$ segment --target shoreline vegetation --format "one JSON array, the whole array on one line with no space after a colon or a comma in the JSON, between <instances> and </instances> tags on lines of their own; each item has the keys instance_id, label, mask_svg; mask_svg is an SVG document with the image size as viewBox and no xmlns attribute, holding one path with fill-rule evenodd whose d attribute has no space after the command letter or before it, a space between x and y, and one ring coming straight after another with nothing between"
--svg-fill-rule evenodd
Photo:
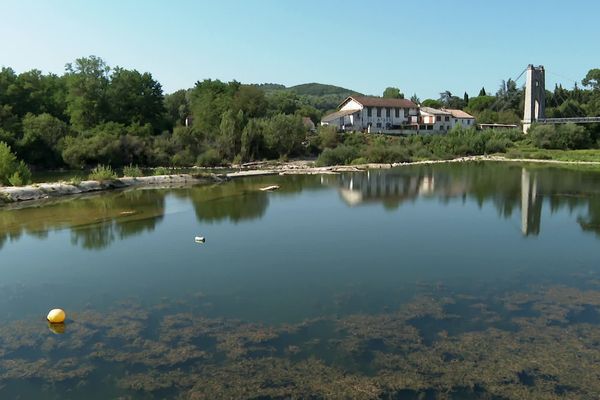
<instances>
[{"instance_id":1,"label":"shoreline vegetation","mask_svg":"<svg viewBox=\"0 0 600 400\"><path fill-rule=\"evenodd\" d=\"M510 158L500 155L480 155L441 160L424 160L388 163L371 163L348 165L319 166L313 161L302 160L286 162L256 162L230 166L231 172L216 173L203 171L203 167L195 167L199 172L168 174L169 170L165 168L156 168L160 175L148 176L124 176L119 178L115 175L108 179L93 179L82 181L76 180L40 183L23 186L0 186L0 207L7 204L29 202L59 197L131 188L154 188L178 187L202 184L218 184L234 179L275 175L314 174L336 174L348 172L360 172L375 169L388 169L406 166L448 163L479 162L503 162L585 166L600 167L600 161L517 158Z\"/></svg>"},{"instance_id":2,"label":"shoreline vegetation","mask_svg":"<svg viewBox=\"0 0 600 400\"><path fill-rule=\"evenodd\" d=\"M546 159L600 161L600 124L533 125L526 136L519 130L479 130L457 126L449 131L400 137L364 133L361 126L344 126L344 133L332 126L318 126L322 116L336 110L342 100L356 93L350 89L314 83L289 88L271 84L246 84L207 79L197 82L193 87L166 94L151 73L110 66L98 56L88 56L67 64L63 75L47 74L34 70L18 73L7 67L0 68L0 185L23 186L31 183L31 169L38 171L62 169L81 170L98 166L95 174L101 178L114 178L114 171L136 166L143 168L161 167L184 168L192 166L217 167L267 160L315 159L316 166L353 165L451 159L459 157L504 154L509 158ZM475 117L478 123L519 124L523 117L524 90L509 78L494 94L482 88L477 96L457 96L447 91L440 92L439 99L420 99L415 93L410 100L423 106L464 110ZM600 69L591 69L581 81L584 88L565 89L561 85L546 91L546 117L600 116ZM383 93L383 98L405 98L400 89L389 87Z\"/></svg>"}]
</instances>

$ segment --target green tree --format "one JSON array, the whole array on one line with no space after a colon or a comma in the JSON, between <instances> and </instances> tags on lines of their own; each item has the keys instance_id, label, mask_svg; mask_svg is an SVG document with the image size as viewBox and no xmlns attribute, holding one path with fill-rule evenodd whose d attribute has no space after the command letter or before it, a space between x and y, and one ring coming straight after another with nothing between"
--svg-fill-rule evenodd
<instances>
[{"instance_id":1,"label":"green tree","mask_svg":"<svg viewBox=\"0 0 600 400\"><path fill-rule=\"evenodd\" d=\"M240 154L242 161L246 161L257 160L262 156L264 144L265 120L254 119L250 119L242 131Z\"/></svg>"},{"instance_id":2,"label":"green tree","mask_svg":"<svg viewBox=\"0 0 600 400\"><path fill-rule=\"evenodd\" d=\"M383 98L402 99L404 99L404 95L400 90L399 88L393 87L388 87L384 90L383 94Z\"/></svg>"},{"instance_id":3,"label":"green tree","mask_svg":"<svg viewBox=\"0 0 600 400\"><path fill-rule=\"evenodd\" d=\"M67 110L71 123L76 130L81 131L93 127L106 120L109 114L109 110L107 94L107 90L109 83L109 73L110 69L106 63L100 58L95 56L91 56L86 58L80 58L66 65L67 77L67 85L68 91L66 99L67 105Z\"/></svg>"},{"instance_id":4,"label":"green tree","mask_svg":"<svg viewBox=\"0 0 600 400\"><path fill-rule=\"evenodd\" d=\"M240 111L241 110L247 118L257 118L264 117L267 111L268 105L264 92L254 85L241 85L234 96L233 105L234 110Z\"/></svg>"},{"instance_id":5,"label":"green tree","mask_svg":"<svg viewBox=\"0 0 600 400\"><path fill-rule=\"evenodd\" d=\"M189 96L187 90L182 89L170 94L169 94L164 97L164 104L169 124L173 127L177 125L184 125L185 119L191 115Z\"/></svg>"},{"instance_id":6,"label":"green tree","mask_svg":"<svg viewBox=\"0 0 600 400\"><path fill-rule=\"evenodd\" d=\"M107 97L110 107L110 120L127 125L135 123L142 125L150 123L156 132L160 131L163 125L165 111L163 94L161 84L154 79L150 73L141 73L136 70L128 70L120 67L116 67L110 77L110 83L107 89Z\"/></svg>"},{"instance_id":7,"label":"green tree","mask_svg":"<svg viewBox=\"0 0 600 400\"><path fill-rule=\"evenodd\" d=\"M23 156L29 163L42 166L51 167L59 166L62 162L60 145L63 138L67 136L68 130L66 123L49 114L45 113L40 115L27 114L23 120L23 135L19 142L19 146Z\"/></svg>"},{"instance_id":8,"label":"green tree","mask_svg":"<svg viewBox=\"0 0 600 400\"><path fill-rule=\"evenodd\" d=\"M272 155L289 156L300 154L302 149L302 143L306 137L306 130L300 117L291 115L277 114L270 119L265 132L265 137L266 143Z\"/></svg>"},{"instance_id":9,"label":"green tree","mask_svg":"<svg viewBox=\"0 0 600 400\"><path fill-rule=\"evenodd\" d=\"M585 78L581 81L584 86L588 86L590 87L594 90L600 90L600 69L590 69L587 74Z\"/></svg>"},{"instance_id":10,"label":"green tree","mask_svg":"<svg viewBox=\"0 0 600 400\"><path fill-rule=\"evenodd\" d=\"M487 96L487 94L484 87L482 87L478 95L479 96Z\"/></svg>"},{"instance_id":11,"label":"green tree","mask_svg":"<svg viewBox=\"0 0 600 400\"><path fill-rule=\"evenodd\" d=\"M443 107L443 103L438 100L430 99L425 99L421 104L422 106L434 108L439 108Z\"/></svg>"},{"instance_id":12,"label":"green tree","mask_svg":"<svg viewBox=\"0 0 600 400\"><path fill-rule=\"evenodd\" d=\"M16 156L11 150L10 146L3 142L0 142L0 185L9 185L18 186L29 183L31 178L31 174L28 168L23 161L19 161Z\"/></svg>"}]
</instances>

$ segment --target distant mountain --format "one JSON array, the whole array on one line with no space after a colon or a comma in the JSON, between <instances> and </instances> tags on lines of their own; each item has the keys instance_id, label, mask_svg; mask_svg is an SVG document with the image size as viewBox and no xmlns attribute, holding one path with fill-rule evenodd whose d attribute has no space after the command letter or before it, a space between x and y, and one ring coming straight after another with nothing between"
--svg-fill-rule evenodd
<instances>
[{"instance_id":1,"label":"distant mountain","mask_svg":"<svg viewBox=\"0 0 600 400\"><path fill-rule=\"evenodd\" d=\"M316 83L309 83L288 87L279 84L271 83L255 84L255 86L263 90L267 96L277 95L279 93L294 93L300 100L304 104L310 105L323 112L335 110L338 105L347 97L351 95L361 95L358 92L338 86Z\"/></svg>"},{"instance_id":2,"label":"distant mountain","mask_svg":"<svg viewBox=\"0 0 600 400\"><path fill-rule=\"evenodd\" d=\"M294 86L287 88L287 90L296 92L299 95L311 95L316 96L335 95L345 97L355 94L361 94L357 92L352 90L337 86L317 83L307 83Z\"/></svg>"}]
</instances>

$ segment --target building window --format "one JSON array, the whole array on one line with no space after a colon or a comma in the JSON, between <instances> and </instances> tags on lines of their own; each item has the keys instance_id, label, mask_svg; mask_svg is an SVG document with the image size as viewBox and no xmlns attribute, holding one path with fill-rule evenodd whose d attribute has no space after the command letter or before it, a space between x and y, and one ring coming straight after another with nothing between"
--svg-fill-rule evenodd
<instances>
[{"instance_id":1,"label":"building window","mask_svg":"<svg viewBox=\"0 0 600 400\"><path fill-rule=\"evenodd\" d=\"M395 114L396 118L399 118L400 116L400 110L399 108L395 108Z\"/></svg>"},{"instance_id":2,"label":"building window","mask_svg":"<svg viewBox=\"0 0 600 400\"><path fill-rule=\"evenodd\" d=\"M409 110L410 109L406 108L404 110L404 117L408 118L409 114Z\"/></svg>"},{"instance_id":3,"label":"building window","mask_svg":"<svg viewBox=\"0 0 600 400\"><path fill-rule=\"evenodd\" d=\"M382 124L378 122L376 125L377 128L381 128Z\"/></svg>"},{"instance_id":4,"label":"building window","mask_svg":"<svg viewBox=\"0 0 600 400\"><path fill-rule=\"evenodd\" d=\"M377 107L377 117L381 117L381 111L382 111L381 107Z\"/></svg>"},{"instance_id":5,"label":"building window","mask_svg":"<svg viewBox=\"0 0 600 400\"><path fill-rule=\"evenodd\" d=\"M467 120L467 124L470 125L471 121L472 120Z\"/></svg>"},{"instance_id":6,"label":"building window","mask_svg":"<svg viewBox=\"0 0 600 400\"><path fill-rule=\"evenodd\" d=\"M441 116L436 116L436 121L439 122L441 121Z\"/></svg>"},{"instance_id":7,"label":"building window","mask_svg":"<svg viewBox=\"0 0 600 400\"><path fill-rule=\"evenodd\" d=\"M372 109L373 108L369 107L367 109L367 115L368 117L372 117Z\"/></svg>"},{"instance_id":8,"label":"building window","mask_svg":"<svg viewBox=\"0 0 600 400\"><path fill-rule=\"evenodd\" d=\"M445 118L445 121L449 121L450 119L449 115L448 117L447 115Z\"/></svg>"},{"instance_id":9,"label":"building window","mask_svg":"<svg viewBox=\"0 0 600 400\"><path fill-rule=\"evenodd\" d=\"M389 118L393 117L392 116L391 108L387 108L386 111L386 116Z\"/></svg>"}]
</instances>

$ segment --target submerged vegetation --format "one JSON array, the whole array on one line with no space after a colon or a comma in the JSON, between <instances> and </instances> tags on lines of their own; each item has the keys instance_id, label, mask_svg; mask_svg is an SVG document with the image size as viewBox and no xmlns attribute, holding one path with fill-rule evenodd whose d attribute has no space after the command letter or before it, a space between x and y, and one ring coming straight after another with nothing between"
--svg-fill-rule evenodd
<instances>
[{"instance_id":1,"label":"submerged vegetation","mask_svg":"<svg viewBox=\"0 0 600 400\"><path fill-rule=\"evenodd\" d=\"M185 312L174 312L175 304L166 302L149 309L130 303L108 312L81 310L76 320L66 325L65 336L42 334L46 327L26 322L5 323L0 329L3 346L0 355L0 394L10 395L24 378L44 385L46 399L58 395L75 398L89 385L102 379L104 384L123 397L206 399L212 398L265 399L299 398L370 399L392 398L401 399L562 399L591 398L600 391L597 342L600 337L600 280L594 279L585 291L566 286L533 287L527 292L512 291L480 298L470 293L449 293L438 286L424 287L421 293L397 309L384 313L328 316L299 323L272 326L237 320L207 318L201 308L211 299L200 298L199 306ZM105 378L98 365L113 365L120 372ZM67 385L74 388L70 394L60 392ZM57 354L66 352L69 356L57 358Z\"/></svg>"}]
</instances>

